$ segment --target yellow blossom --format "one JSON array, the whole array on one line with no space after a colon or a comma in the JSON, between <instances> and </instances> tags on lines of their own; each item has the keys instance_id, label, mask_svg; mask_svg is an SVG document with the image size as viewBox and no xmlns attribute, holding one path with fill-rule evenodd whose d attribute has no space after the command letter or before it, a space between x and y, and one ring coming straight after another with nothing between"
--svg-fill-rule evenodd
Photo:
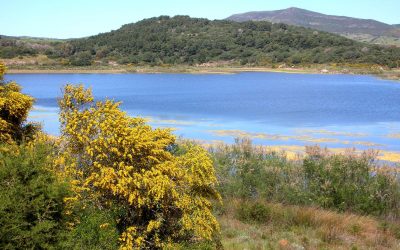
<instances>
[{"instance_id":1,"label":"yellow blossom","mask_svg":"<svg viewBox=\"0 0 400 250\"><path fill-rule=\"evenodd\" d=\"M188 144L181 146L182 154L174 155L170 148L176 144L176 139L169 129L154 129L141 118L131 118L118 108L120 103L107 100L103 102L95 102L90 90L79 86L67 85L64 90L64 96L59 102L61 111L60 118L62 127L61 144L61 156L64 160L56 162L71 181L76 196L68 200L71 204L80 200L91 199L102 207L111 206L116 203L123 207L127 214L117 220L124 220L124 230L120 237L121 249L162 247L187 235L208 240L219 231L219 225L212 213L211 199L220 200L220 196L216 190L217 181L211 160L207 152L200 146Z\"/></svg>"}]
</instances>

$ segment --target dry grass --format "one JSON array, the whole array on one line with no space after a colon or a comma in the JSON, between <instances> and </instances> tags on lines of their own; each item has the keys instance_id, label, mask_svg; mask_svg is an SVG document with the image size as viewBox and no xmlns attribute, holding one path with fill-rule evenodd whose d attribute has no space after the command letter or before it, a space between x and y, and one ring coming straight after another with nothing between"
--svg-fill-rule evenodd
<instances>
[{"instance_id":1,"label":"dry grass","mask_svg":"<svg viewBox=\"0 0 400 250\"><path fill-rule=\"evenodd\" d=\"M269 210L271 214L269 220L259 224L251 223L245 223L237 219L235 215L236 208L244 201L237 200L232 201L226 201L226 207L223 213L219 217L222 230L222 242L225 249L400 249L400 242L399 235L396 235L396 230L400 228L399 223L394 224L393 222L387 227L388 223L375 218L356 215L348 213L338 213L331 211L311 207L289 206L279 204L263 203Z\"/></svg>"}]
</instances>

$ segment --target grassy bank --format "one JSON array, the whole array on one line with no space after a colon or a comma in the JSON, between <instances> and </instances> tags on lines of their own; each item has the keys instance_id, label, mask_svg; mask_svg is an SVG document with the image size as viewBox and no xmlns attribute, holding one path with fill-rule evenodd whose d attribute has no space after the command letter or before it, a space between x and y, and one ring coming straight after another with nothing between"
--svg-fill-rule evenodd
<instances>
[{"instance_id":1,"label":"grassy bank","mask_svg":"<svg viewBox=\"0 0 400 250\"><path fill-rule=\"evenodd\" d=\"M289 159L284 151L279 152L252 145L250 140L237 140L236 144L213 146L208 149L211 153L220 183L220 191L224 198L224 205L217 207L216 211L222 230L221 240L225 249L400 249L400 184L398 166L386 166L376 161L376 152L371 151L361 152L349 151L339 153L316 147L308 147L305 156L296 160Z\"/></svg>"},{"instance_id":2,"label":"grassy bank","mask_svg":"<svg viewBox=\"0 0 400 250\"><path fill-rule=\"evenodd\" d=\"M285 205L277 203L270 203L263 201L252 202L237 199L224 201L228 204L218 217L222 228L222 243L225 249L319 249L400 249L400 225L396 222L348 213L338 213L313 207Z\"/></svg>"}]
</instances>

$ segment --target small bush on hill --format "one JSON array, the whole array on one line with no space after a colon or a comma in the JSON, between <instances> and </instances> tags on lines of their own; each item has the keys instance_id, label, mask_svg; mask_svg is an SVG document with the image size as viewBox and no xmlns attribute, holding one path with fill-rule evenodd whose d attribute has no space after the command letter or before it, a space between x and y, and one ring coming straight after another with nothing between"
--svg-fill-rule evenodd
<instances>
[{"instance_id":1,"label":"small bush on hill","mask_svg":"<svg viewBox=\"0 0 400 250\"><path fill-rule=\"evenodd\" d=\"M245 202L241 203L237 209L236 214L237 216L241 221L253 223L267 223L271 218L271 212L269 208L262 203L258 202L244 201Z\"/></svg>"}]
</instances>

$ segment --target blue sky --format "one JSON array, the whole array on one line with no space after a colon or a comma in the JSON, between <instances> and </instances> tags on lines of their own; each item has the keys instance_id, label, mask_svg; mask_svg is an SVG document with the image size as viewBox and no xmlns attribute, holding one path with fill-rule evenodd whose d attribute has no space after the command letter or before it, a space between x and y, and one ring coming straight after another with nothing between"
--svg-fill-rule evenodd
<instances>
[{"instance_id":1,"label":"blue sky","mask_svg":"<svg viewBox=\"0 0 400 250\"><path fill-rule=\"evenodd\" d=\"M189 15L193 17L203 17L213 19L222 19L232 14L250 11L273 10L291 7L297 7L334 15L341 15L373 19L392 24L400 22L400 0L278 0L174 0L116 0L112 1L108 0L1 0L0 19L0 34L7 35L64 38L82 37L117 29L124 24L138 21L145 18L163 15Z\"/></svg>"}]
</instances>

